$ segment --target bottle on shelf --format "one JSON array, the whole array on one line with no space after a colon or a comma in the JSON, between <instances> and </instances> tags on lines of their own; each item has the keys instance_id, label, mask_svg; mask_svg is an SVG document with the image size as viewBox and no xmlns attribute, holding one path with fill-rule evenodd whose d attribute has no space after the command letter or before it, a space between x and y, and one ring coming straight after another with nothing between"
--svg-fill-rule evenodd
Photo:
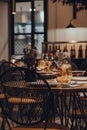
<instances>
[{"instance_id":1,"label":"bottle on shelf","mask_svg":"<svg viewBox=\"0 0 87 130\"><path fill-rule=\"evenodd\" d=\"M53 55L55 55L56 51L56 49L54 45L52 51Z\"/></svg>"},{"instance_id":2,"label":"bottle on shelf","mask_svg":"<svg viewBox=\"0 0 87 130\"><path fill-rule=\"evenodd\" d=\"M49 60L48 53L46 53L45 56L45 60Z\"/></svg>"},{"instance_id":3,"label":"bottle on shelf","mask_svg":"<svg viewBox=\"0 0 87 130\"><path fill-rule=\"evenodd\" d=\"M41 55L41 59L44 59L45 58L45 54L43 52Z\"/></svg>"},{"instance_id":4,"label":"bottle on shelf","mask_svg":"<svg viewBox=\"0 0 87 130\"><path fill-rule=\"evenodd\" d=\"M53 54L54 53L50 53L50 55L49 60L53 62L54 59Z\"/></svg>"},{"instance_id":5,"label":"bottle on shelf","mask_svg":"<svg viewBox=\"0 0 87 130\"><path fill-rule=\"evenodd\" d=\"M87 46L86 44L85 53L85 58L87 58Z\"/></svg>"},{"instance_id":6,"label":"bottle on shelf","mask_svg":"<svg viewBox=\"0 0 87 130\"><path fill-rule=\"evenodd\" d=\"M51 46L49 46L48 51L48 56L50 59L51 52L52 54Z\"/></svg>"},{"instance_id":7,"label":"bottle on shelf","mask_svg":"<svg viewBox=\"0 0 87 130\"><path fill-rule=\"evenodd\" d=\"M57 51L58 49L60 53L61 52L60 45L59 45L57 49Z\"/></svg>"},{"instance_id":8,"label":"bottle on shelf","mask_svg":"<svg viewBox=\"0 0 87 130\"><path fill-rule=\"evenodd\" d=\"M57 45L55 45L55 50L57 50Z\"/></svg>"},{"instance_id":9,"label":"bottle on shelf","mask_svg":"<svg viewBox=\"0 0 87 130\"><path fill-rule=\"evenodd\" d=\"M78 52L78 56L79 58L83 58L83 56L82 45L80 45L79 48Z\"/></svg>"},{"instance_id":10,"label":"bottle on shelf","mask_svg":"<svg viewBox=\"0 0 87 130\"><path fill-rule=\"evenodd\" d=\"M75 46L74 44L72 47L71 45L71 59L75 58L76 55Z\"/></svg>"},{"instance_id":11,"label":"bottle on shelf","mask_svg":"<svg viewBox=\"0 0 87 130\"><path fill-rule=\"evenodd\" d=\"M67 45L66 45L63 50L63 52L68 52L67 47Z\"/></svg>"}]
</instances>

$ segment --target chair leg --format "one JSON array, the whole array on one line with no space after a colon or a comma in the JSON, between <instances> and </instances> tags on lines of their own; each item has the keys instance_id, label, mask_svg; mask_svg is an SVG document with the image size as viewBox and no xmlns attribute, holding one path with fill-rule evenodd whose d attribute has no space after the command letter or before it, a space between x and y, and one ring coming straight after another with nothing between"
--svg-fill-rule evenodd
<instances>
[{"instance_id":1,"label":"chair leg","mask_svg":"<svg viewBox=\"0 0 87 130\"><path fill-rule=\"evenodd\" d=\"M5 117L3 117L3 118L0 130L5 130L7 129L5 128L7 123L9 130L11 130L10 124L7 118Z\"/></svg>"},{"instance_id":2,"label":"chair leg","mask_svg":"<svg viewBox=\"0 0 87 130\"><path fill-rule=\"evenodd\" d=\"M3 118L1 126L1 130L5 130L5 122L4 118Z\"/></svg>"}]
</instances>

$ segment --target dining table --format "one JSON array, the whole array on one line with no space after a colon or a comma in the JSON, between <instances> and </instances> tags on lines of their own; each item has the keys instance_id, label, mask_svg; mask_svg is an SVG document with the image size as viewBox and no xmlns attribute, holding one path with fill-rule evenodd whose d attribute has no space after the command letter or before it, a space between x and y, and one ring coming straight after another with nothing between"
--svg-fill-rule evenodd
<instances>
[{"instance_id":1,"label":"dining table","mask_svg":"<svg viewBox=\"0 0 87 130\"><path fill-rule=\"evenodd\" d=\"M51 84L51 82L52 78L50 81L48 80L49 85L50 85L52 90L54 94L54 112L53 110L54 120L56 117L56 115L58 115L60 119L61 124L66 125L68 126L71 119L71 125L75 125L73 124L75 119L76 118L70 119L71 117L69 116L71 112L73 112L71 113L75 116L73 117L76 117L77 112L76 112L78 108L80 112L80 113L84 115L85 117L85 112L83 104L81 100L81 97L84 97L84 93L86 96L87 92L87 77L83 76L74 76L70 82L66 83L58 83L54 78L54 82L53 80ZM87 118L84 118L84 121L87 126ZM54 87L53 85L54 83Z\"/></svg>"},{"instance_id":2,"label":"dining table","mask_svg":"<svg viewBox=\"0 0 87 130\"><path fill-rule=\"evenodd\" d=\"M78 108L81 114L85 115L85 113L83 105L81 99L81 97L84 97L84 93L86 96L87 92L87 78L85 75L84 77L85 70L81 71L82 70L75 70L73 71L72 72L72 76L71 81L67 82L61 82L61 83L56 80L57 75L55 70L55 72L51 71L53 72L49 72L39 71L39 72L42 76L42 77L46 79L54 95L54 104L52 117L52 121L55 121L58 116L59 118L57 119L61 121L59 122L64 125L69 125L70 121L71 119L71 125L72 127L74 122L74 118L72 119L69 118L71 118L70 115L71 111L75 118L77 113L76 114L77 108ZM83 120L87 126L87 118Z\"/></svg>"}]
</instances>

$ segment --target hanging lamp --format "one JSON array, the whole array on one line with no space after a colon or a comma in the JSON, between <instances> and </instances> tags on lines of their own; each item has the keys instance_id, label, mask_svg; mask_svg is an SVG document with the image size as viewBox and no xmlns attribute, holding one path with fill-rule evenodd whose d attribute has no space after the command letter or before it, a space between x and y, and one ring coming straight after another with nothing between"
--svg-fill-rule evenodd
<instances>
[{"instance_id":1,"label":"hanging lamp","mask_svg":"<svg viewBox=\"0 0 87 130\"><path fill-rule=\"evenodd\" d=\"M71 23L73 19L69 21L71 22L65 27L68 28L75 28L75 26Z\"/></svg>"}]
</instances>

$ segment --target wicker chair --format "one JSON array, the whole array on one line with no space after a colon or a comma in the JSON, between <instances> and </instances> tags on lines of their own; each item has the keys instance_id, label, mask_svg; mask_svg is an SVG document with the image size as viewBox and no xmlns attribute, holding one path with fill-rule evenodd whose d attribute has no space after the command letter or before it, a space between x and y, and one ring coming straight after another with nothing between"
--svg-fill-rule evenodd
<instances>
[{"instance_id":1,"label":"wicker chair","mask_svg":"<svg viewBox=\"0 0 87 130\"><path fill-rule=\"evenodd\" d=\"M70 109L70 111L68 115L69 119L70 117L71 125L71 130L86 130L87 128L87 98L83 96L81 96L78 92L78 95L76 95L74 94L71 102L72 104L72 109Z\"/></svg>"},{"instance_id":2,"label":"wicker chair","mask_svg":"<svg viewBox=\"0 0 87 130\"><path fill-rule=\"evenodd\" d=\"M7 70L13 67L17 67L15 64L9 61L5 61L4 59L4 61L2 60L0 64L0 74L1 74Z\"/></svg>"},{"instance_id":3,"label":"wicker chair","mask_svg":"<svg viewBox=\"0 0 87 130\"><path fill-rule=\"evenodd\" d=\"M36 125L38 128L45 129L48 127L52 129L51 127L52 125L49 126L49 121L50 115L52 111L53 103L53 94L46 80L39 74L32 70L31 70L24 68L13 68L8 70L3 73L1 79L1 83L3 87L3 91L5 95L5 101L3 105L3 113L6 119L8 118L9 119L15 123L16 123L16 127L13 126L12 129L9 121L9 129L15 130L19 129L18 130L22 129L23 130L37 129ZM56 125L56 127L54 130L56 129L61 130L69 130L68 128L64 126ZM4 128L4 124L2 128L3 130Z\"/></svg>"},{"instance_id":4,"label":"wicker chair","mask_svg":"<svg viewBox=\"0 0 87 130\"><path fill-rule=\"evenodd\" d=\"M85 70L86 71L84 75L87 76L87 59L85 59L82 63L80 67L80 70Z\"/></svg>"},{"instance_id":5,"label":"wicker chair","mask_svg":"<svg viewBox=\"0 0 87 130\"><path fill-rule=\"evenodd\" d=\"M0 62L0 107L1 109L0 114L0 118L1 116L3 120L4 118L3 117L2 110L2 106L5 96L2 89L1 82L1 75L6 71L13 67L16 67L16 65L9 61L3 60L1 61ZM2 128L2 123L1 126Z\"/></svg>"},{"instance_id":6,"label":"wicker chair","mask_svg":"<svg viewBox=\"0 0 87 130\"><path fill-rule=\"evenodd\" d=\"M72 70L78 70L78 67L74 62L70 61L71 67L72 65Z\"/></svg>"}]
</instances>

